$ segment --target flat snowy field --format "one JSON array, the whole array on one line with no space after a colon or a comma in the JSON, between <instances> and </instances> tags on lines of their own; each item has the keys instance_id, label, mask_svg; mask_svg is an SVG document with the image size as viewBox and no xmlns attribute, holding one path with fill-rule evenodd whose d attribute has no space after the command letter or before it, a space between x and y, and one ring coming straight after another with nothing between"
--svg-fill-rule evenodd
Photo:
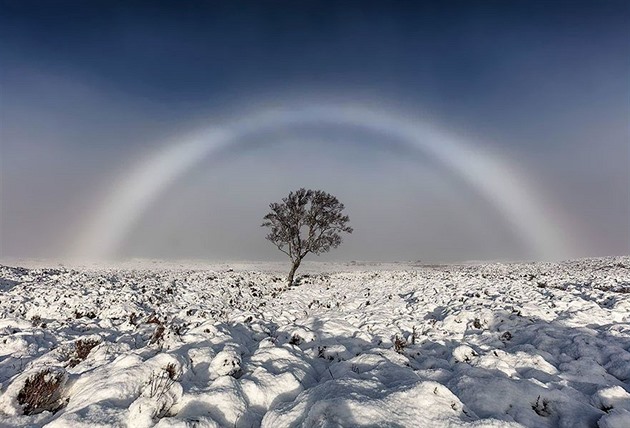
<instances>
[{"instance_id":1,"label":"flat snowy field","mask_svg":"<svg viewBox=\"0 0 630 428\"><path fill-rule=\"evenodd\" d=\"M409 264L308 264L298 286L284 288L285 264L186 265L150 263L104 266L32 268L0 266L0 426L94 427L105 426L158 427L356 427L630 427L630 256L559 263L424 266Z\"/></svg>"}]
</instances>

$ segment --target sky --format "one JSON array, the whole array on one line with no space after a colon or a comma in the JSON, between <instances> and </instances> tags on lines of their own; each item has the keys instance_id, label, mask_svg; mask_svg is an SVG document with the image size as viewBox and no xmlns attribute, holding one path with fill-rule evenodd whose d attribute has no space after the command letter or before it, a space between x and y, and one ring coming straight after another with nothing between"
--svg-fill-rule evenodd
<instances>
[{"instance_id":1,"label":"sky","mask_svg":"<svg viewBox=\"0 0 630 428\"><path fill-rule=\"evenodd\" d=\"M341 1L187 1L169 2L0 0L0 258L45 258L88 257L224 260L281 260L285 256L266 240L261 224L269 204L302 187L326 190L343 201L355 232L321 260L419 260L431 262L556 259L630 253L630 3L625 1L485 1L481 2ZM217 131L230 133L225 148L201 152L174 172L192 135L212 146ZM140 190L137 178L162 153L167 153ZM106 251L96 251L94 244L114 236ZM282 116L275 122L265 119L270 112ZM296 112L303 112L298 121L286 119Z\"/></svg>"}]
</instances>

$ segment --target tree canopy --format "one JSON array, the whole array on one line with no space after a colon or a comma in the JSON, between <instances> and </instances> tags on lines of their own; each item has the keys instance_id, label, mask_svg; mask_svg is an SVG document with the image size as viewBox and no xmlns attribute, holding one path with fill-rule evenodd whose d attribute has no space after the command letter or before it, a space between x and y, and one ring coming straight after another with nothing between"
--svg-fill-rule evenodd
<instances>
[{"instance_id":1,"label":"tree canopy","mask_svg":"<svg viewBox=\"0 0 630 428\"><path fill-rule=\"evenodd\" d=\"M270 203L271 212L264 217L263 227L267 227L271 229L266 238L293 261L293 268L289 276L289 282L292 283L294 274L302 259L309 253L319 255L339 246L342 241L341 233L352 233L353 229L348 225L349 217L343 213L345 207L336 197L321 190L309 190L303 188L293 191L279 203Z\"/></svg>"}]
</instances>

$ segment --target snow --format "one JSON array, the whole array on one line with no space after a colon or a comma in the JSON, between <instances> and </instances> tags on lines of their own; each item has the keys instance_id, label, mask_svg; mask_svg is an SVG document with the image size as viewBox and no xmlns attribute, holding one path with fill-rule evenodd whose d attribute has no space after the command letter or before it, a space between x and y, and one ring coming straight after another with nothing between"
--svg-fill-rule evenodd
<instances>
[{"instance_id":1,"label":"snow","mask_svg":"<svg viewBox=\"0 0 630 428\"><path fill-rule=\"evenodd\" d=\"M134 262L104 266L45 267L41 262L24 263L22 267L0 266L0 426L96 427L100 426L161 427L286 427L389 426L400 427L630 427L630 257L613 257L556 263L490 264L423 266L418 263L306 263L297 286L285 288L283 264L225 264ZM61 379L54 401L28 416L19 396L27 380L46 370Z\"/></svg>"}]
</instances>

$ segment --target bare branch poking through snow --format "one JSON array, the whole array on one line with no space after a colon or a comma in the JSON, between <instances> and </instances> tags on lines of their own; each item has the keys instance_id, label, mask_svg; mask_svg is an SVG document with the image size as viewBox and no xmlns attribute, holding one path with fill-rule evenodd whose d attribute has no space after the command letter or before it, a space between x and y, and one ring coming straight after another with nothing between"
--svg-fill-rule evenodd
<instances>
[{"instance_id":1,"label":"bare branch poking through snow","mask_svg":"<svg viewBox=\"0 0 630 428\"><path fill-rule=\"evenodd\" d=\"M174 363L170 363L164 368L153 372L149 380L148 387L148 396L151 398L161 398L172 386L176 380L176 371Z\"/></svg>"}]
</instances>

